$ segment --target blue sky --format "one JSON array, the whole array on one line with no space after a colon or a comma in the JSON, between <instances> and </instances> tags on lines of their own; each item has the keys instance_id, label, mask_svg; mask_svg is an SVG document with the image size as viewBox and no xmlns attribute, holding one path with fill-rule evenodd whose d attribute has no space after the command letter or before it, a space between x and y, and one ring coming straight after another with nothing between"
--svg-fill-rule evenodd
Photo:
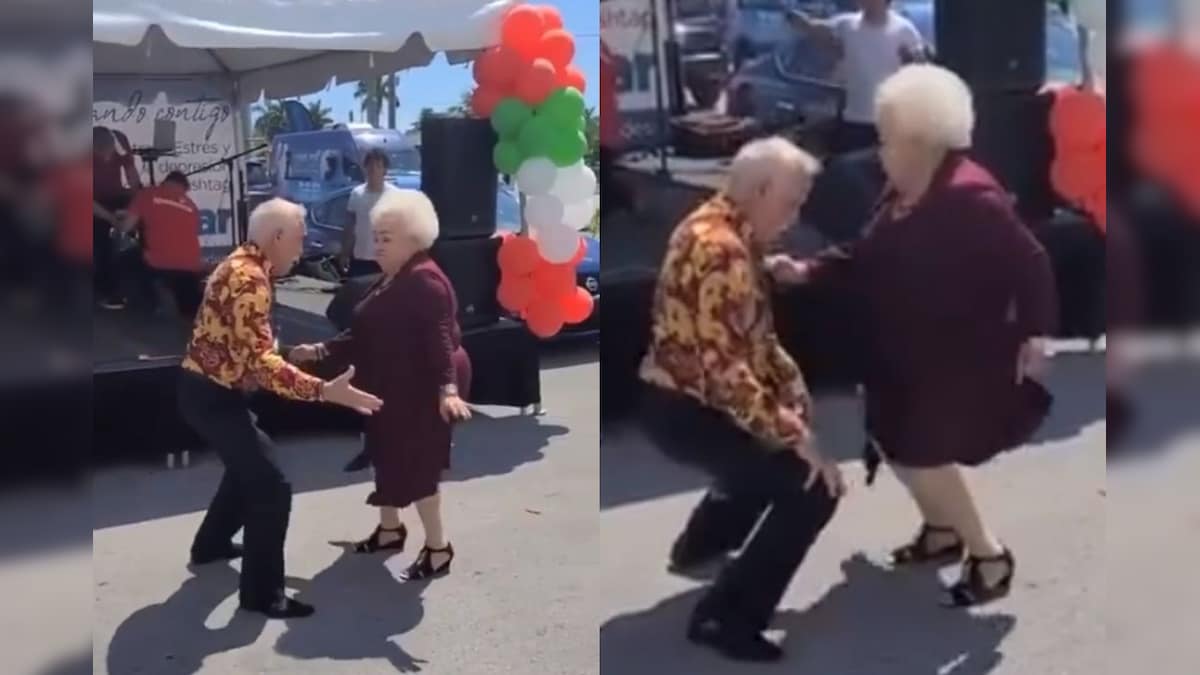
<instances>
[{"instance_id":1,"label":"blue sky","mask_svg":"<svg viewBox=\"0 0 1200 675\"><path fill-rule=\"evenodd\" d=\"M398 89L397 129L406 129L417 119L422 108L444 109L458 102L463 92L474 87L470 64L450 66L439 53L429 66L401 71L398 77ZM588 83L588 91L584 94L589 106L598 106L599 22L598 0L540 0L532 4L550 4L559 7L565 26L576 37L576 52L575 63L584 73ZM346 84L300 99L306 102L318 99L326 106L333 109L332 117L338 122L346 122L352 110L356 120L363 121L359 104L353 97L355 84ZM381 125L386 125L386 111L381 114Z\"/></svg>"}]
</instances>

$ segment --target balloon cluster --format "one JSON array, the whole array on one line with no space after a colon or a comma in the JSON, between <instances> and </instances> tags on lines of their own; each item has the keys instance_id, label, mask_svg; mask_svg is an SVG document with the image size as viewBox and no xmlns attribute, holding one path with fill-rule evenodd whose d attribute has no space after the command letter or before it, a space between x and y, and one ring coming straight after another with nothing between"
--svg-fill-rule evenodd
<instances>
[{"instance_id":1,"label":"balloon cluster","mask_svg":"<svg viewBox=\"0 0 1200 675\"><path fill-rule=\"evenodd\" d=\"M523 199L523 217L529 231L505 240L501 252L502 285L497 295L505 309L524 316L532 331L545 338L557 332L563 324L585 321L592 307L588 294L588 313L578 316L585 290L574 288L574 267L580 262L583 244L579 232L589 224L597 211L596 175L583 161L587 148L584 94L587 82L581 71L571 63L575 53L574 37L564 29L560 13L552 6L517 5L502 18L500 44L485 51L474 63L474 76L477 86L471 97L472 112L489 119L499 138L492 155L499 173L515 177ZM570 292L557 284L569 274ZM536 255L542 262L537 264L529 255Z\"/></svg>"},{"instance_id":2,"label":"balloon cluster","mask_svg":"<svg viewBox=\"0 0 1200 675\"><path fill-rule=\"evenodd\" d=\"M1200 62L1180 45L1165 43L1144 48L1136 56L1132 64L1131 92L1136 122L1134 126L1132 155L1144 174L1162 184L1177 195L1193 215L1200 216L1200 172L1197 168L1197 160L1200 156L1200 131L1196 128L1200 116Z\"/></svg>"},{"instance_id":3,"label":"balloon cluster","mask_svg":"<svg viewBox=\"0 0 1200 675\"><path fill-rule=\"evenodd\" d=\"M556 264L549 262L539 254L536 242L528 237L504 233L499 253L499 260L502 276L498 297L500 304L523 318L532 333L540 337L549 337L559 332L565 323L582 323L592 314L594 302L590 292L575 285L575 268L587 252L585 244L579 240L577 252L565 263Z\"/></svg>"},{"instance_id":4,"label":"balloon cluster","mask_svg":"<svg viewBox=\"0 0 1200 675\"><path fill-rule=\"evenodd\" d=\"M1050 115L1050 129L1054 144L1055 154L1051 167L1051 181L1058 194L1073 205L1085 211L1102 230L1106 230L1107 209L1106 154L1106 104L1104 96L1096 92L1074 87L1064 87L1053 92L1055 97Z\"/></svg>"}]
</instances>

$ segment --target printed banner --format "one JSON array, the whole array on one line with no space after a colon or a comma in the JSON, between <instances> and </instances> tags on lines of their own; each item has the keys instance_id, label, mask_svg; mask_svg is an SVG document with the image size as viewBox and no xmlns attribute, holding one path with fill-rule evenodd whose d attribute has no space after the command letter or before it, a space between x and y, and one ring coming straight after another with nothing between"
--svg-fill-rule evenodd
<instances>
[{"instance_id":1,"label":"printed banner","mask_svg":"<svg viewBox=\"0 0 1200 675\"><path fill-rule=\"evenodd\" d=\"M658 9L659 42L667 39L669 28L661 0L607 0L600 4L601 39L606 49L616 57L618 93L617 102L622 118L622 133L627 147L641 147L656 144L659 134L657 111L657 88L662 85L666 71L665 50L660 50L660 67L656 67L654 56L655 51L650 11L652 4ZM668 94L664 88L663 105L669 105Z\"/></svg>"},{"instance_id":2,"label":"printed banner","mask_svg":"<svg viewBox=\"0 0 1200 675\"><path fill-rule=\"evenodd\" d=\"M175 123L175 155L159 158L154 164L155 177L160 182L169 172L177 170L189 173L238 152L235 131L237 117L229 100L202 81L172 81L168 84L106 80L97 82L92 109L92 127L105 127L127 138L132 149L147 148L154 144L155 120L167 120ZM221 165L201 173L189 176L192 198L201 210L200 239L203 248L227 248L233 243L233 215L230 210L230 181L226 166ZM149 168L142 158L134 157L143 185L150 185Z\"/></svg>"}]
</instances>

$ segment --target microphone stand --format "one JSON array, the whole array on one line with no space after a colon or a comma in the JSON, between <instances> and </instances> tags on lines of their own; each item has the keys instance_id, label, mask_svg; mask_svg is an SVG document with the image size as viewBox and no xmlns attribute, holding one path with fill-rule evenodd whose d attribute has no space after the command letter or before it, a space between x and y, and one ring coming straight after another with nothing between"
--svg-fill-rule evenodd
<instances>
[{"instance_id":1,"label":"microphone stand","mask_svg":"<svg viewBox=\"0 0 1200 675\"><path fill-rule=\"evenodd\" d=\"M269 144L263 144L239 153L222 158L208 165L192 171L184 175L190 176L205 172L222 165L226 166L229 177L229 188L231 216L234 222L233 231L234 247L238 246L245 241L244 225L239 217L237 206L235 178L235 161L241 158L269 147Z\"/></svg>"}]
</instances>

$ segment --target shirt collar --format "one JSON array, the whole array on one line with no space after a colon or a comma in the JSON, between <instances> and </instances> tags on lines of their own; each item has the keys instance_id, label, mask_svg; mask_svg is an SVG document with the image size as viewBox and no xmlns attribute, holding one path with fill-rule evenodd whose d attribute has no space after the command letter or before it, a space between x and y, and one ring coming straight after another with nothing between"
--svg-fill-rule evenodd
<instances>
[{"instance_id":1,"label":"shirt collar","mask_svg":"<svg viewBox=\"0 0 1200 675\"><path fill-rule=\"evenodd\" d=\"M717 219L731 227L745 246L752 250L757 250L753 233L753 228L749 220L725 193L720 193L711 200L710 204L716 211Z\"/></svg>"},{"instance_id":2,"label":"shirt collar","mask_svg":"<svg viewBox=\"0 0 1200 675\"><path fill-rule=\"evenodd\" d=\"M272 266L265 253L256 243L251 242L247 242L240 247L242 256L251 260L260 266L269 277L272 270Z\"/></svg>"}]
</instances>

